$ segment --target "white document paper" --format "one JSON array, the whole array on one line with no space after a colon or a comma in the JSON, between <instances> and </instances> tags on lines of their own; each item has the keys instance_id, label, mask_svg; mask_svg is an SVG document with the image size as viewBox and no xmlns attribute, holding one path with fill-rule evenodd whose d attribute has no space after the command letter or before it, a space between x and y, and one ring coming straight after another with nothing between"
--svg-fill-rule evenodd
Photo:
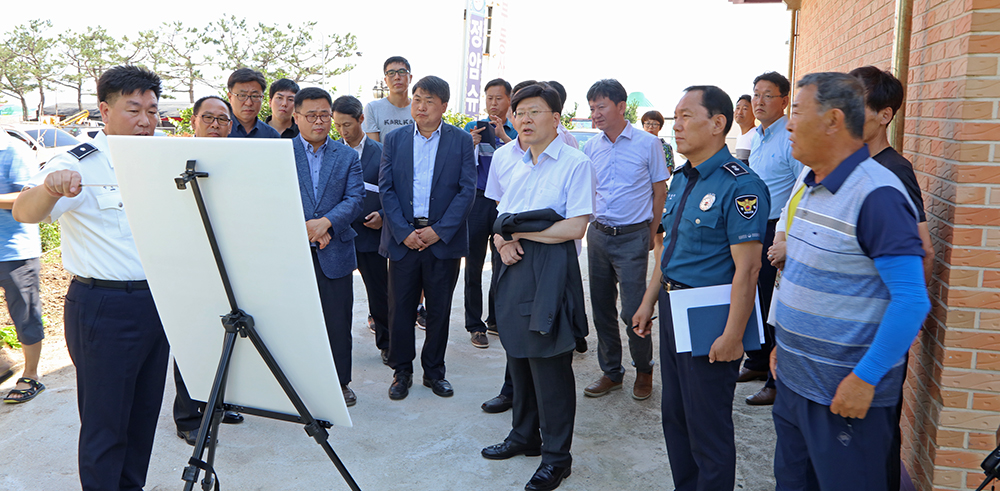
<instances>
[{"instance_id":1,"label":"white document paper","mask_svg":"<svg viewBox=\"0 0 1000 491\"><path fill-rule=\"evenodd\" d=\"M692 308L723 305L730 305L732 284L721 285L669 291L669 298L672 317L676 351L679 353L692 352L691 329L689 322L688 310ZM754 314L760 343L764 344L764 328L761 320L759 298L755 289L754 300L755 309Z\"/></svg>"},{"instance_id":2,"label":"white document paper","mask_svg":"<svg viewBox=\"0 0 1000 491\"><path fill-rule=\"evenodd\" d=\"M367 183L369 182L364 182L364 187L366 191L370 192L379 193L379 188L377 184Z\"/></svg>"},{"instance_id":3,"label":"white document paper","mask_svg":"<svg viewBox=\"0 0 1000 491\"><path fill-rule=\"evenodd\" d=\"M108 141L128 220L148 281L175 358L193 399L206 401L221 357L225 332L220 319L231 310L191 187L180 191L173 180L184 172L186 160L196 160L196 170L210 175L198 180L238 306L254 319L257 331L313 417L343 426L352 426L342 395L323 318L304 219L291 141L278 139L164 138L109 136ZM223 402L297 416L299 415L248 338L237 338Z\"/></svg>"}]
</instances>

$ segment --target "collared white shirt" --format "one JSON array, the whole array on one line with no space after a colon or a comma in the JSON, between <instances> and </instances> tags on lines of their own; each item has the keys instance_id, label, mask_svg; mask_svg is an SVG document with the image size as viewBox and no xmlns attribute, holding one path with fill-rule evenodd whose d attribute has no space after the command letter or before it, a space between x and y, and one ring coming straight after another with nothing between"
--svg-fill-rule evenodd
<instances>
[{"instance_id":1,"label":"collared white shirt","mask_svg":"<svg viewBox=\"0 0 1000 491\"><path fill-rule=\"evenodd\" d=\"M558 134L557 139L561 139L564 143L573 148L579 149L579 142L561 123L557 128L557 132Z\"/></svg>"},{"instance_id":2,"label":"collared white shirt","mask_svg":"<svg viewBox=\"0 0 1000 491\"><path fill-rule=\"evenodd\" d=\"M516 165L521 162L526 150L522 149L518 137L509 142L503 145L494 152L489 171L486 188L484 193L487 198L492 199L499 202L508 186L510 176Z\"/></svg>"},{"instance_id":3,"label":"collared white shirt","mask_svg":"<svg viewBox=\"0 0 1000 491\"><path fill-rule=\"evenodd\" d=\"M627 124L613 143L603 131L585 143L584 152L593 162L598 181L595 215L597 221L608 226L623 226L653 220L653 183L665 181L669 176L662 144L657 137Z\"/></svg>"},{"instance_id":4,"label":"collared white shirt","mask_svg":"<svg viewBox=\"0 0 1000 491\"><path fill-rule=\"evenodd\" d=\"M108 186L85 186L78 196L71 198L63 197L58 200L48 219L52 221L58 220L61 226L63 267L69 272L83 277L119 281L131 281L144 280L145 276L127 219L110 156L106 134L102 131L89 143L99 150L80 160L68 153L64 153L50 159L44 169L30 179L27 187L42 185L47 175L58 170L71 170L80 173L82 184L108 184Z\"/></svg>"},{"instance_id":5,"label":"collared white shirt","mask_svg":"<svg viewBox=\"0 0 1000 491\"><path fill-rule=\"evenodd\" d=\"M441 139L442 121L428 139L420 133L418 126L414 123L413 154L413 218L425 218L429 216L430 197L437 151Z\"/></svg>"},{"instance_id":6,"label":"collared white shirt","mask_svg":"<svg viewBox=\"0 0 1000 491\"><path fill-rule=\"evenodd\" d=\"M362 138L357 146L352 147L357 153L360 160L363 155L364 148L367 138L366 134L362 133ZM346 140L343 142L346 143Z\"/></svg>"}]
</instances>

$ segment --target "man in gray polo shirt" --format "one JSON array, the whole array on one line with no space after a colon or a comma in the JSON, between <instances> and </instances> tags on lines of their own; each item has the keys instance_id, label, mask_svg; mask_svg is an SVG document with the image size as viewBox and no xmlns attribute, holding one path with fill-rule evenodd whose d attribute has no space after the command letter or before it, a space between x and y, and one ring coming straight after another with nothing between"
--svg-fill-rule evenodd
<instances>
[{"instance_id":1,"label":"man in gray polo shirt","mask_svg":"<svg viewBox=\"0 0 1000 491\"><path fill-rule=\"evenodd\" d=\"M389 93L388 97L370 102L365 106L363 113L364 118L363 129L367 136L378 142L382 142L386 134L393 130L413 123L411 112L408 88L412 78L409 61L400 56L394 56L386 59L383 69L386 83L389 88Z\"/></svg>"}]
</instances>

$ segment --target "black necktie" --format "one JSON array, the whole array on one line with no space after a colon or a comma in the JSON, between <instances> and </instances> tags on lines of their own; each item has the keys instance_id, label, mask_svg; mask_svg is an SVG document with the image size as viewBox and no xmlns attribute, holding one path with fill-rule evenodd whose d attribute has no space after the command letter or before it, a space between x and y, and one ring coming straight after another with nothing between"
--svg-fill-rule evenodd
<instances>
[{"instance_id":1,"label":"black necktie","mask_svg":"<svg viewBox=\"0 0 1000 491\"><path fill-rule=\"evenodd\" d=\"M687 200L693 188L697 183L700 176L699 171L687 163L680 169L688 180L680 199L676 208L676 215L671 230L670 236L671 240L664 253L661 266L661 270L665 271L676 245L678 239L677 234L682 213Z\"/></svg>"}]
</instances>

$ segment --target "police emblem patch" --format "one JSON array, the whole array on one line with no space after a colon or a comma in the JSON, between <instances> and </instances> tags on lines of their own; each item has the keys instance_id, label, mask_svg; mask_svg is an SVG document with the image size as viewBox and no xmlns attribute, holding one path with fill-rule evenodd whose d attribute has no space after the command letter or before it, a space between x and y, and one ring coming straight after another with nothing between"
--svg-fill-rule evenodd
<instances>
[{"instance_id":1,"label":"police emblem patch","mask_svg":"<svg viewBox=\"0 0 1000 491\"><path fill-rule=\"evenodd\" d=\"M708 193L702 199L699 206L700 210L705 211L709 210L715 201L716 197L714 193Z\"/></svg>"},{"instance_id":2,"label":"police emblem patch","mask_svg":"<svg viewBox=\"0 0 1000 491\"><path fill-rule=\"evenodd\" d=\"M754 217L758 209L758 196L754 195L743 195L735 198L737 209L741 216L748 220Z\"/></svg>"}]
</instances>

